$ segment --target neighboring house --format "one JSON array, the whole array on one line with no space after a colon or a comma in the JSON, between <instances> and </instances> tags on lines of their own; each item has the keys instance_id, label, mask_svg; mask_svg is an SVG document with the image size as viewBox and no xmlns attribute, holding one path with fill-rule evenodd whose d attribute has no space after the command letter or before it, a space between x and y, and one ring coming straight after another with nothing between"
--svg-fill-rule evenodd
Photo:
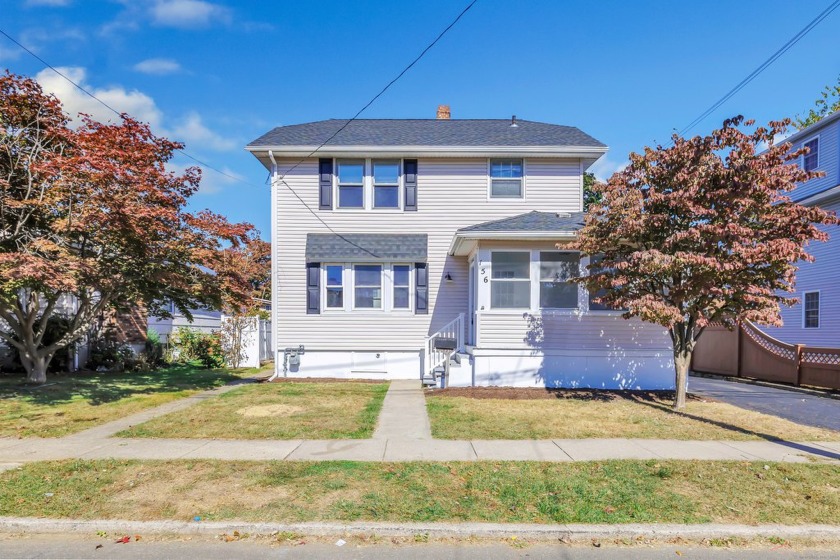
<instances>
[{"instance_id":1,"label":"neighboring house","mask_svg":"<svg viewBox=\"0 0 840 560\"><path fill-rule=\"evenodd\" d=\"M220 330L222 312L217 310L201 309L190 309L192 316L192 322L175 307L170 304L170 309L171 317L166 318L149 316L148 321L148 328L153 329L159 333L163 343L167 343L171 335L179 328L183 327L206 333L217 332Z\"/></svg>"},{"instance_id":2,"label":"neighboring house","mask_svg":"<svg viewBox=\"0 0 840 560\"><path fill-rule=\"evenodd\" d=\"M457 351L449 384L671 389L674 381L671 342L663 327L621 317L619 313L595 304L585 290L567 281L588 264L588 257L556 246L572 241L582 224L583 174L608 148L577 128L515 119L450 120L445 106L436 119L329 120L275 128L246 147L271 172L273 335L278 375L284 375L284 355L304 345L305 353L288 362L290 376L317 377L416 378L429 375L447 359L435 347L435 340L450 339Z\"/></svg>"},{"instance_id":3,"label":"neighboring house","mask_svg":"<svg viewBox=\"0 0 840 560\"><path fill-rule=\"evenodd\" d=\"M814 263L800 263L796 278L796 297L800 299L800 303L791 307L782 307L783 326L777 328L767 327L763 328L768 334L788 343L827 347L840 347L840 283L837 278L840 273L840 227L827 225L823 229L830 234L829 242L813 242L807 249L816 259ZM818 206L824 209L840 213L840 110L786 139L795 151L804 145L810 147L810 152L800 158L799 164L806 169L823 171L825 176L802 183L791 194L792 199L806 205Z\"/></svg>"}]
</instances>

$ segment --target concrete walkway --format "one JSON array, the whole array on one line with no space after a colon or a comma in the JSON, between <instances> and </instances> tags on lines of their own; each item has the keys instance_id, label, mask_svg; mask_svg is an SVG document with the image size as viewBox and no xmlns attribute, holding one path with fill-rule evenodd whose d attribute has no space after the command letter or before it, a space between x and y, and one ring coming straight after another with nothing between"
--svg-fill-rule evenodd
<instances>
[{"instance_id":1,"label":"concrete walkway","mask_svg":"<svg viewBox=\"0 0 840 560\"><path fill-rule=\"evenodd\" d=\"M192 405L237 387L232 385L205 392L60 439L20 439L0 438L0 470L28 462L45 460L118 458L167 460L178 459L263 460L313 461L324 460L390 461L465 461L488 460L537 461L584 461L614 459L680 459L806 462L810 461L840 463L840 442L732 441L702 441L627 439L516 440L432 440L423 391L419 381L393 381L386 396L374 437L368 440L233 440L211 439L130 439L109 437L125 428Z\"/></svg>"}]
</instances>

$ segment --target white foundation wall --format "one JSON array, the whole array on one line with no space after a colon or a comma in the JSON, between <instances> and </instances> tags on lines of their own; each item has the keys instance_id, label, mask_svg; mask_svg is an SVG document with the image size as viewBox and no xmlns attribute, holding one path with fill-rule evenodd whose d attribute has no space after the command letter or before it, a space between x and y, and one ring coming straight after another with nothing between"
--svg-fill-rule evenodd
<instances>
[{"instance_id":1,"label":"white foundation wall","mask_svg":"<svg viewBox=\"0 0 840 560\"><path fill-rule=\"evenodd\" d=\"M377 351L307 351L300 358L300 366L287 368L286 376L291 377L366 379L420 379L420 365L421 357L419 352ZM284 376L283 367L283 354L281 349L278 355L277 371L280 376Z\"/></svg>"},{"instance_id":2,"label":"white foundation wall","mask_svg":"<svg viewBox=\"0 0 840 560\"><path fill-rule=\"evenodd\" d=\"M494 353L490 351L477 353L473 358L473 381L476 386L502 386L525 387L576 388L667 390L674 388L674 369L672 353L668 351L627 351L599 352L595 351L536 354L529 352L516 352ZM451 385L456 387L454 378Z\"/></svg>"}]
</instances>

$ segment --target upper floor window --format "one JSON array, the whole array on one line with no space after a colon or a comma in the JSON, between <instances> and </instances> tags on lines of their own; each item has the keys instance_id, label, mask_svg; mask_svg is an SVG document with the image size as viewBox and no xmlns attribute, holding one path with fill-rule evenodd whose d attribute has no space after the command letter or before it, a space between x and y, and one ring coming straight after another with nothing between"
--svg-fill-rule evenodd
<instances>
[{"instance_id":1,"label":"upper floor window","mask_svg":"<svg viewBox=\"0 0 840 560\"><path fill-rule=\"evenodd\" d=\"M490 159L490 198L523 198L523 160L519 159Z\"/></svg>"},{"instance_id":2,"label":"upper floor window","mask_svg":"<svg viewBox=\"0 0 840 560\"><path fill-rule=\"evenodd\" d=\"M362 160L339 160L337 166L338 198L338 208L365 208L364 183L364 176L365 162Z\"/></svg>"},{"instance_id":3,"label":"upper floor window","mask_svg":"<svg viewBox=\"0 0 840 560\"><path fill-rule=\"evenodd\" d=\"M809 153L803 156L803 167L805 171L812 171L818 168L819 164L819 138L816 137L803 143L803 146L810 149Z\"/></svg>"},{"instance_id":4,"label":"upper floor window","mask_svg":"<svg viewBox=\"0 0 840 560\"><path fill-rule=\"evenodd\" d=\"M372 165L373 187L373 203L374 208L399 208L400 204L399 197L399 189L400 165L399 161L381 161L373 160Z\"/></svg>"},{"instance_id":5,"label":"upper floor window","mask_svg":"<svg viewBox=\"0 0 840 560\"><path fill-rule=\"evenodd\" d=\"M530 276L530 252L524 251L493 251L491 255L491 309L530 309L530 293L531 289Z\"/></svg>"},{"instance_id":6,"label":"upper floor window","mask_svg":"<svg viewBox=\"0 0 840 560\"><path fill-rule=\"evenodd\" d=\"M575 252L550 252L542 251L540 255L540 307L552 309L573 309L578 307L578 285L569 281L570 279L578 276L580 271L580 254Z\"/></svg>"},{"instance_id":7,"label":"upper floor window","mask_svg":"<svg viewBox=\"0 0 840 560\"><path fill-rule=\"evenodd\" d=\"M804 324L804 328L819 328L820 316L820 293L816 291L804 293L804 307L803 311L804 315L803 320Z\"/></svg>"}]
</instances>

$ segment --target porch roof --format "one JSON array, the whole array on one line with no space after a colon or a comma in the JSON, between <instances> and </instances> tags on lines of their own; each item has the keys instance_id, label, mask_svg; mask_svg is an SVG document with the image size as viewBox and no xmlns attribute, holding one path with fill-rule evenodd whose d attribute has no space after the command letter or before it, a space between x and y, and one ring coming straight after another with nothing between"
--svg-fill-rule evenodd
<instances>
[{"instance_id":1,"label":"porch roof","mask_svg":"<svg viewBox=\"0 0 840 560\"><path fill-rule=\"evenodd\" d=\"M307 237L305 254L307 262L373 262L382 261L425 262L427 257L428 234L370 234L366 233L346 234L332 234L308 233Z\"/></svg>"},{"instance_id":2,"label":"porch roof","mask_svg":"<svg viewBox=\"0 0 840 560\"><path fill-rule=\"evenodd\" d=\"M465 227L456 231L449 251L452 256L457 255L461 256L469 254L476 245L478 240L484 239L509 240L540 240L555 239L559 241L566 241L574 239L584 223L584 212L563 213L533 211L524 214Z\"/></svg>"}]
</instances>

